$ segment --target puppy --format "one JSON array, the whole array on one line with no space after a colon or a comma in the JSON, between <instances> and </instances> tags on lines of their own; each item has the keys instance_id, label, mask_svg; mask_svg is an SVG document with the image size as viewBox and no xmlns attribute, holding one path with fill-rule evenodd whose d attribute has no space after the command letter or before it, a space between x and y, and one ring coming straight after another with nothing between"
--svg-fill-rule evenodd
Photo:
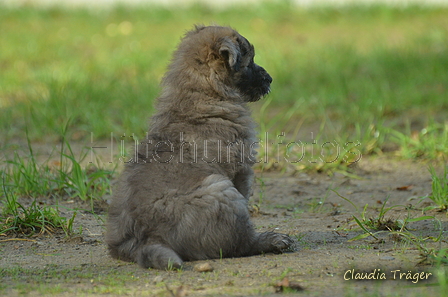
<instances>
[{"instance_id":1,"label":"puppy","mask_svg":"<svg viewBox=\"0 0 448 297\"><path fill-rule=\"evenodd\" d=\"M145 268L151 267L159 269L180 268L184 261L229 257L239 257L271 252L279 252L291 246L293 242L287 235L270 232L256 233L250 221L247 203L252 191L253 171L250 166L257 162L255 148L257 143L254 123L246 104L258 100L269 92L272 79L263 68L254 63L254 48L246 39L231 28L216 26L196 26L194 30L187 33L181 42L162 81L162 91L156 103L156 112L151 119L147 139L139 145L133 161L127 163L117 186L110 206L106 239L111 256L118 259L135 262Z\"/></svg>"}]
</instances>

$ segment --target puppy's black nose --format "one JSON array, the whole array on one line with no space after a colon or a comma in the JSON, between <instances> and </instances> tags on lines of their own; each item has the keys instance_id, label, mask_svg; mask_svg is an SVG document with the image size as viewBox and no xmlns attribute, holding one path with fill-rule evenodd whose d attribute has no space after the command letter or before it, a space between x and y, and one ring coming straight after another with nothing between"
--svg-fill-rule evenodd
<instances>
[{"instance_id":1,"label":"puppy's black nose","mask_svg":"<svg viewBox=\"0 0 448 297\"><path fill-rule=\"evenodd\" d=\"M273 80L271 76L266 72L266 77L265 75L264 80L268 82L270 84L271 84Z\"/></svg>"}]
</instances>

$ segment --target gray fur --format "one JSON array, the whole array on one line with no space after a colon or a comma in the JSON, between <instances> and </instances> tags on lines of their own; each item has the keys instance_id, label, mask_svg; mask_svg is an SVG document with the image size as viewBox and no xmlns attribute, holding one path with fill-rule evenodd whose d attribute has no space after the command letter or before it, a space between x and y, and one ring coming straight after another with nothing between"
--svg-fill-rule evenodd
<instances>
[{"instance_id":1,"label":"gray fur","mask_svg":"<svg viewBox=\"0 0 448 297\"><path fill-rule=\"evenodd\" d=\"M162 92L157 101L156 112L151 119L148 138L139 145L137 158L126 164L115 191L110 208L106 239L111 255L121 260L137 262L141 266L161 269L182 267L182 261L247 256L270 252L280 252L292 245L292 240L286 235L270 232L256 233L250 221L247 205L252 190L253 172L251 167L256 161L255 145L257 141L253 121L246 103L258 100L269 92L272 79L264 69L253 62L254 50L248 41L231 28L215 26L206 27L198 26L193 30L187 33L173 56L172 61L162 82Z\"/></svg>"}]
</instances>

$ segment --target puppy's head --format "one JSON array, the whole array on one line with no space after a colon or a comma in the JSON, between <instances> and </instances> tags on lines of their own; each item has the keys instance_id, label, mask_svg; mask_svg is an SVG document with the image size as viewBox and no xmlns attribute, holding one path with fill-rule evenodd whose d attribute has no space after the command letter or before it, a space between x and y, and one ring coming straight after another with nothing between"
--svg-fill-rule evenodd
<instances>
[{"instance_id":1,"label":"puppy's head","mask_svg":"<svg viewBox=\"0 0 448 297\"><path fill-rule=\"evenodd\" d=\"M217 89L225 89L224 93L227 94L237 92L244 101L251 102L258 100L269 92L272 79L265 69L254 63L254 48L247 39L231 28L216 26L197 26L194 30L187 33L180 46L178 52L184 53L183 57L184 63L189 64L189 71L193 71Z\"/></svg>"}]
</instances>

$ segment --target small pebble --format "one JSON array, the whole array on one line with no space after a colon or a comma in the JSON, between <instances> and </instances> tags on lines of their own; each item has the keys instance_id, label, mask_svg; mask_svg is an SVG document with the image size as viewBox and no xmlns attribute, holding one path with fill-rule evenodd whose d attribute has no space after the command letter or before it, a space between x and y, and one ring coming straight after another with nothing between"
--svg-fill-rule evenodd
<instances>
[{"instance_id":1,"label":"small pebble","mask_svg":"<svg viewBox=\"0 0 448 297\"><path fill-rule=\"evenodd\" d=\"M393 260L396 258L389 256L383 256L385 257L381 257L380 260Z\"/></svg>"},{"instance_id":2,"label":"small pebble","mask_svg":"<svg viewBox=\"0 0 448 297\"><path fill-rule=\"evenodd\" d=\"M195 265L193 269L198 272L212 272L214 270L210 263L206 262L204 263L200 263Z\"/></svg>"},{"instance_id":3,"label":"small pebble","mask_svg":"<svg viewBox=\"0 0 448 297\"><path fill-rule=\"evenodd\" d=\"M164 280L162 276L158 275L159 276L154 277L153 282L155 284L157 284L163 281Z\"/></svg>"}]
</instances>

